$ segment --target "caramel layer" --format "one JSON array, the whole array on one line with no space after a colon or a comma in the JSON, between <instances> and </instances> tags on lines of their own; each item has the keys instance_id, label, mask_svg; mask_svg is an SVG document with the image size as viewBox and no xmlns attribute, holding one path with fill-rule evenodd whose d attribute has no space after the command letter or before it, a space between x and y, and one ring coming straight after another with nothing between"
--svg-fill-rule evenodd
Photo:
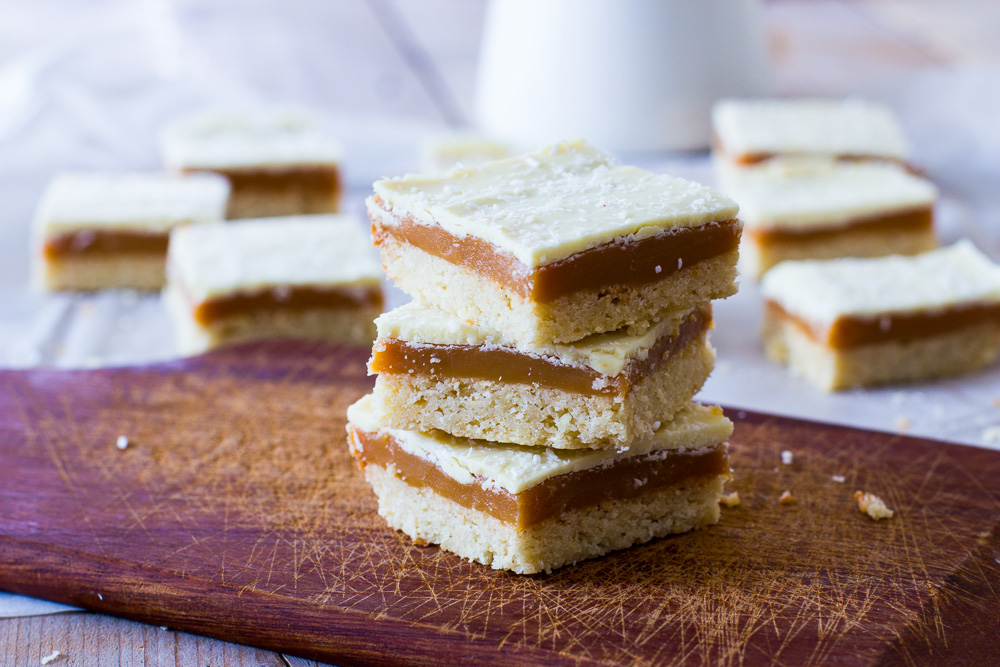
<instances>
[{"instance_id":1,"label":"caramel layer","mask_svg":"<svg viewBox=\"0 0 1000 667\"><path fill-rule=\"evenodd\" d=\"M83 230L56 235L45 239L43 246L43 255L49 259L77 256L96 256L116 254L166 254L169 238L168 234L97 230Z\"/></svg>"},{"instance_id":2,"label":"caramel layer","mask_svg":"<svg viewBox=\"0 0 1000 667\"><path fill-rule=\"evenodd\" d=\"M923 207L891 214L852 219L835 227L800 231L787 229L761 229L747 228L745 233L761 245L774 244L818 243L848 231L893 232L929 232L933 230L933 212L931 207Z\"/></svg>"},{"instance_id":3,"label":"caramel layer","mask_svg":"<svg viewBox=\"0 0 1000 667\"><path fill-rule=\"evenodd\" d=\"M924 312L888 314L870 317L854 316L840 317L829 327L815 325L791 314L774 301L768 300L765 305L770 317L790 323L816 342L834 349L848 349L866 345L890 342L907 342L951 333L969 327L992 322L1000 323L1000 304L982 304L966 305Z\"/></svg>"},{"instance_id":4,"label":"caramel layer","mask_svg":"<svg viewBox=\"0 0 1000 667\"><path fill-rule=\"evenodd\" d=\"M383 298L381 290L373 288L368 290L306 287L280 287L263 291L250 293L238 293L206 301L196 306L193 314L196 321L204 326L224 318L262 312L299 311L317 308L328 309L357 309L375 307L382 308Z\"/></svg>"},{"instance_id":5,"label":"caramel layer","mask_svg":"<svg viewBox=\"0 0 1000 667\"><path fill-rule=\"evenodd\" d=\"M388 236L417 247L430 254L483 275L521 297L540 303L548 302L572 293L615 285L639 286L659 281L683 268L734 250L739 242L741 226L738 220L713 222L694 227L675 228L662 234L637 241L617 240L587 249L557 262L530 269L516 258L487 241L472 236L460 237L451 234L442 228L418 223L413 217L397 217L397 225L384 226L373 221L372 232L373 242L377 247ZM385 204L376 196L376 203L385 210Z\"/></svg>"},{"instance_id":6,"label":"caramel layer","mask_svg":"<svg viewBox=\"0 0 1000 667\"><path fill-rule=\"evenodd\" d=\"M388 434L363 432L350 425L350 436L356 443L352 450L361 467L372 464L384 467L391 463L395 465L397 476L411 486L418 488L430 488L436 493L467 508L483 512L522 531L547 518L609 501L634 499L651 492L702 477L728 474L728 455L723 445L698 453L680 453L654 454L621 460L608 467L598 467L553 477L518 494L513 494L503 489L487 490L479 483L463 484L449 476L433 464L407 452Z\"/></svg>"},{"instance_id":7,"label":"caramel layer","mask_svg":"<svg viewBox=\"0 0 1000 667\"><path fill-rule=\"evenodd\" d=\"M776 157L786 155L782 153L766 152L756 152L740 154L733 157L733 161L737 164L743 166L749 166L761 163ZM839 154L832 157L839 161L852 162L883 161L884 162L895 162L905 167L906 165L901 161L878 155L858 154Z\"/></svg>"},{"instance_id":8,"label":"caramel layer","mask_svg":"<svg viewBox=\"0 0 1000 667\"><path fill-rule=\"evenodd\" d=\"M631 359L619 375L608 378L592 368L565 365L553 357L532 356L511 348L485 348L471 345L423 345L416 347L397 339L380 339L377 343L369 366L374 373L409 373L523 384L536 384L583 395L628 395L635 383L656 370L676 352L701 336L711 325L711 306L693 311L680 326L676 335L667 334L654 343L645 359Z\"/></svg>"}]
</instances>

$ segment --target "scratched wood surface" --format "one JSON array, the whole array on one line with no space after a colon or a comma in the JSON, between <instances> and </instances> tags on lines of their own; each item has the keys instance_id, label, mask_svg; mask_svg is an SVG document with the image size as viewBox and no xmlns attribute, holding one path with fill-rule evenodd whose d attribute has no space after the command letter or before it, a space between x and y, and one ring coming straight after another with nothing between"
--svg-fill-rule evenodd
<instances>
[{"instance_id":1,"label":"scratched wood surface","mask_svg":"<svg viewBox=\"0 0 1000 667\"><path fill-rule=\"evenodd\" d=\"M736 411L737 430L732 441L734 483L744 502L707 531L669 538L544 576L522 577L486 569L431 547L418 547L385 526L345 446L343 409L372 386L363 366L368 352L308 343L257 344L152 367L83 371L30 370L0 372L0 589L53 599L124 617L338 664L615 664L727 663L732 664L918 664L992 658L1000 648L1000 453ZM879 493L897 513L892 521L875 523L857 511L851 496L856 488ZM798 499L789 506L776 501L786 488ZM792 465L782 465L780 452L793 451ZM129 437L127 450L116 448L118 435Z\"/></svg>"}]
</instances>

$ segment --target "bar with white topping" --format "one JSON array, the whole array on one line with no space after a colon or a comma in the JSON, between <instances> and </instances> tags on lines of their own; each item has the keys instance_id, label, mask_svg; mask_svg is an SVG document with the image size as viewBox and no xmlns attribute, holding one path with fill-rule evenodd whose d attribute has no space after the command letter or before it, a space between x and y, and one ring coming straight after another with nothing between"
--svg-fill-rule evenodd
<instances>
[{"instance_id":1,"label":"bar with white topping","mask_svg":"<svg viewBox=\"0 0 1000 667\"><path fill-rule=\"evenodd\" d=\"M382 312L381 272L362 222L348 215L323 215L263 219L205 225L179 230L170 237L167 285L163 296L176 331L179 350L186 355L198 353L224 344L267 338L304 338L326 340L362 346L370 345L375 335L374 319Z\"/></svg>"},{"instance_id":2,"label":"bar with white topping","mask_svg":"<svg viewBox=\"0 0 1000 667\"><path fill-rule=\"evenodd\" d=\"M661 537L707 526L718 521L723 482L730 476L726 443L733 427L719 409L691 403L651 436L637 441L627 450L571 450L498 444L449 436L440 432L427 433L383 428L375 402L367 395L348 409L348 442L378 500L378 511L389 524L419 543L434 543L469 560L523 574L547 571Z\"/></svg>"},{"instance_id":3,"label":"bar with white topping","mask_svg":"<svg viewBox=\"0 0 1000 667\"><path fill-rule=\"evenodd\" d=\"M232 194L227 213L227 218L250 218L338 212L342 188L341 166L343 151L341 144L326 121L318 114L303 109L287 108L266 108L253 110L209 110L183 117L170 123L161 134L161 146L167 168L180 173L208 171L222 175L232 184Z\"/></svg>"},{"instance_id":4,"label":"bar with white topping","mask_svg":"<svg viewBox=\"0 0 1000 667\"><path fill-rule=\"evenodd\" d=\"M622 447L649 435L688 403L710 374L716 356L707 339L712 324L711 305L669 314L649 326L592 335L574 343L530 345L512 343L498 333L468 324L452 315L415 301L380 316L376 321L378 332L369 368L377 377L374 395L388 427L424 431L439 429L454 435L510 443L559 448Z\"/></svg>"},{"instance_id":5,"label":"bar with white topping","mask_svg":"<svg viewBox=\"0 0 1000 667\"><path fill-rule=\"evenodd\" d=\"M571 342L589 335L648 323L665 310L686 310L736 292L735 269L741 227L734 202L698 184L621 165L583 142L572 142L469 169L457 169L444 176L408 176L376 182L367 204L374 239L387 272L399 287L417 299L451 313L468 322L497 331L520 343Z\"/></svg>"},{"instance_id":6,"label":"bar with white topping","mask_svg":"<svg viewBox=\"0 0 1000 667\"><path fill-rule=\"evenodd\" d=\"M822 157L853 161L880 160L905 164L910 156L910 145L894 112L883 104L853 98L841 99L731 99L718 101L712 108L712 123L714 135L713 154L721 167L749 167L776 157Z\"/></svg>"},{"instance_id":7,"label":"bar with white topping","mask_svg":"<svg viewBox=\"0 0 1000 667\"><path fill-rule=\"evenodd\" d=\"M144 172L59 173L47 187L34 220L35 255L33 268L37 285L48 290L96 290L114 288L158 290L165 284L165 263L170 230L178 226L220 220L224 217L229 189L225 180L215 175L193 175L188 177Z\"/></svg>"},{"instance_id":8,"label":"bar with white topping","mask_svg":"<svg viewBox=\"0 0 1000 667\"><path fill-rule=\"evenodd\" d=\"M763 335L766 352L773 360L790 366L792 371L824 391L954 375L979 370L995 362L1000 352L1000 269L966 240L949 247L911 257L897 256L869 259L846 259L783 262L765 275L762 284L765 307Z\"/></svg>"},{"instance_id":9,"label":"bar with white topping","mask_svg":"<svg viewBox=\"0 0 1000 667\"><path fill-rule=\"evenodd\" d=\"M745 225L741 243L740 273L756 278L781 261L796 259L827 259L839 257L874 257L894 254L913 255L937 248L934 226L934 208L937 192L933 184L889 162L848 163L825 160L791 160L775 159L744 175L726 192L740 202L742 219Z\"/></svg>"}]
</instances>

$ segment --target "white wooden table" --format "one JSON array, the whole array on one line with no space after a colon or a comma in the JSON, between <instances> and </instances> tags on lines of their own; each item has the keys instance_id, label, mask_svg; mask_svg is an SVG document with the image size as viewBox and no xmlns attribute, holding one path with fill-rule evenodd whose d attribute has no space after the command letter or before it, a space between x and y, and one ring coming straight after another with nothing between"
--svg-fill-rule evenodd
<instances>
[{"instance_id":1,"label":"white wooden table","mask_svg":"<svg viewBox=\"0 0 1000 667\"><path fill-rule=\"evenodd\" d=\"M120 0L39 0L30 4L7 0L0 28L0 247L0 367L79 366L146 362L174 354L165 318L156 297L121 293L43 296L28 289L29 222L42 187L56 169L157 168L156 129L167 117L207 104L245 100L304 103L336 115L348 145L348 210L361 214L361 201L375 178L417 168L417 141L428 134L471 124L475 63L485 7L483 0L246 0L240 3L155 0L137 3ZM993 37L1000 20L1000 4L968 0L816 0L807 3L784 0L766 4L776 95L856 95L887 101L899 112L916 148L916 158L943 190L939 217L945 242L967 235L995 259L1000 259L1000 92L1000 46ZM755 332L759 306L754 286L746 283L738 296L717 307L719 366L701 396L730 405L980 444L988 427L1000 424L1000 370L929 385L827 396L813 391L762 359ZM36 665L57 650L62 654L53 665L308 665L304 660L94 614L76 612L0 619L0 665ZM710 181L706 155L629 155L652 169ZM0 613L16 613L9 601L0 599Z\"/></svg>"}]
</instances>

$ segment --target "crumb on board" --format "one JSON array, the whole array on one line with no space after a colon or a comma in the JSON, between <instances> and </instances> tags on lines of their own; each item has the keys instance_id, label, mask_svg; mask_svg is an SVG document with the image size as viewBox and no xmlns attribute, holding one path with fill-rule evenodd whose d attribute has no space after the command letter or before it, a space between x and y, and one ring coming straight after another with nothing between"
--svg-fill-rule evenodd
<instances>
[{"instance_id":1,"label":"crumb on board","mask_svg":"<svg viewBox=\"0 0 1000 667\"><path fill-rule=\"evenodd\" d=\"M889 509L881 498L874 494L857 490L854 495L859 510L875 520L886 519L892 518L894 514L893 510Z\"/></svg>"},{"instance_id":2,"label":"crumb on board","mask_svg":"<svg viewBox=\"0 0 1000 667\"><path fill-rule=\"evenodd\" d=\"M906 433L909 429L912 423L910 418L906 417L898 417L896 420L896 430L900 433Z\"/></svg>"},{"instance_id":3,"label":"crumb on board","mask_svg":"<svg viewBox=\"0 0 1000 667\"><path fill-rule=\"evenodd\" d=\"M728 494L723 494L720 498L720 504L730 508L736 507L740 505L740 498L738 492L735 491Z\"/></svg>"},{"instance_id":4,"label":"crumb on board","mask_svg":"<svg viewBox=\"0 0 1000 667\"><path fill-rule=\"evenodd\" d=\"M116 441L116 447L120 450L124 450L128 448L129 442L127 436L123 435L119 435Z\"/></svg>"},{"instance_id":5,"label":"crumb on board","mask_svg":"<svg viewBox=\"0 0 1000 667\"><path fill-rule=\"evenodd\" d=\"M779 503L785 505L794 503L796 500L792 493L788 490L784 490L778 499Z\"/></svg>"},{"instance_id":6,"label":"crumb on board","mask_svg":"<svg viewBox=\"0 0 1000 667\"><path fill-rule=\"evenodd\" d=\"M793 452L789 450L783 450L781 453L781 460L783 465L791 465L793 460Z\"/></svg>"},{"instance_id":7,"label":"crumb on board","mask_svg":"<svg viewBox=\"0 0 1000 667\"><path fill-rule=\"evenodd\" d=\"M833 475L831 478L834 482L842 484L846 482L846 477L842 475Z\"/></svg>"},{"instance_id":8,"label":"crumb on board","mask_svg":"<svg viewBox=\"0 0 1000 667\"><path fill-rule=\"evenodd\" d=\"M58 650L53 650L53 652L47 656L41 658L40 665L47 665L52 662L58 659L63 654Z\"/></svg>"},{"instance_id":9,"label":"crumb on board","mask_svg":"<svg viewBox=\"0 0 1000 667\"><path fill-rule=\"evenodd\" d=\"M981 438L985 444L992 444L1000 442L1000 425L994 425L984 428L981 434Z\"/></svg>"}]
</instances>

